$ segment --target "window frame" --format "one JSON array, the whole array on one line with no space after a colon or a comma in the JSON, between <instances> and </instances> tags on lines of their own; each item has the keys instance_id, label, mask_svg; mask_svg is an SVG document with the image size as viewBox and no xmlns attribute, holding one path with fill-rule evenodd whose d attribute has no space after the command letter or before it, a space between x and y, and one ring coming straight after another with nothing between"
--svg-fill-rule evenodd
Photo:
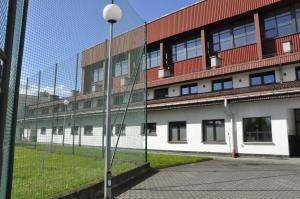
<instances>
[{"instance_id":1,"label":"window frame","mask_svg":"<svg viewBox=\"0 0 300 199\"><path fill-rule=\"evenodd\" d=\"M143 123L141 126L141 135L144 136L146 135L145 130L147 131L147 136L157 136L157 123L153 122L149 122L151 123L145 123L147 124ZM149 130L150 125L151 126L152 126L156 127L154 128L155 130L153 131Z\"/></svg>"},{"instance_id":2,"label":"window frame","mask_svg":"<svg viewBox=\"0 0 300 199\"><path fill-rule=\"evenodd\" d=\"M210 119L208 120L203 120L202 123L202 142L205 143L226 143L226 138L225 123L225 119ZM221 141L217 141L217 135L216 126L216 122L222 122L222 123L224 126L224 140ZM206 128L205 124L209 122L213 122L213 141L208 141L207 138L207 133L205 129L206 129L205 126Z\"/></svg>"},{"instance_id":3,"label":"window frame","mask_svg":"<svg viewBox=\"0 0 300 199\"><path fill-rule=\"evenodd\" d=\"M185 121L177 121L173 122L169 122L168 125L168 142L171 143L187 143L187 122ZM171 132L172 134L171 130L173 126L176 128L177 128L177 138L179 139L175 140L171 140ZM186 133L185 137L186 137L183 141L181 138L181 134L180 130L183 125L185 128L185 135Z\"/></svg>"},{"instance_id":4,"label":"window frame","mask_svg":"<svg viewBox=\"0 0 300 199\"><path fill-rule=\"evenodd\" d=\"M216 53L232 49L243 47L249 45L255 44L256 40L255 25L253 21L245 21L232 25L233 26L228 26L213 32L211 35L212 43L212 50L215 54ZM226 40L230 45L230 47L222 49L222 43L224 43L224 41L222 42L221 36L225 34L229 34L228 40ZM237 38L243 38L245 39L245 43L237 46L236 41ZM243 36L237 37L236 38L235 31L240 30L238 29L244 30ZM248 27L253 27L253 31L248 32L246 31L250 28ZM249 39L254 36L254 40L252 41ZM214 40L216 39L217 41Z\"/></svg>"},{"instance_id":5,"label":"window frame","mask_svg":"<svg viewBox=\"0 0 300 199\"><path fill-rule=\"evenodd\" d=\"M51 130L52 135L58 135L58 127L57 126L53 126Z\"/></svg>"},{"instance_id":6,"label":"window frame","mask_svg":"<svg viewBox=\"0 0 300 199\"><path fill-rule=\"evenodd\" d=\"M266 71L268 72L254 73L249 75L249 83L251 87L261 86L265 85L269 85L276 84L276 76L275 71ZM265 78L263 78L269 75L273 75L274 78L274 82L270 83L265 83ZM254 85L252 82L252 78L258 78L256 77L260 77L261 83L261 84Z\"/></svg>"},{"instance_id":7,"label":"window frame","mask_svg":"<svg viewBox=\"0 0 300 199\"><path fill-rule=\"evenodd\" d=\"M233 79L231 78L226 78L224 79L220 79L214 80L211 82L212 86L212 92L218 92L227 90L231 90L234 89L233 84ZM221 89L219 90L215 90L214 88L214 84L217 83L221 83ZM232 87L230 88L224 88L224 83L227 82L228 82L231 81Z\"/></svg>"},{"instance_id":8,"label":"window frame","mask_svg":"<svg viewBox=\"0 0 300 199\"><path fill-rule=\"evenodd\" d=\"M172 62L174 63L183 61L200 57L203 55L202 48L202 42L201 37L195 37L195 36L188 39L179 41L171 45L172 53ZM183 57L185 58L178 60L178 48L181 47L182 45L184 49L182 50L184 55ZM190 44L194 44L196 45L192 46L195 52L195 55L193 56L189 56L189 51L190 53L188 46Z\"/></svg>"},{"instance_id":9,"label":"window frame","mask_svg":"<svg viewBox=\"0 0 300 199\"><path fill-rule=\"evenodd\" d=\"M87 136L93 136L93 132L94 128L93 125L85 125L84 128L84 134L82 135ZM91 131L89 134L85 131L90 130L86 128L91 128L90 131Z\"/></svg>"},{"instance_id":10,"label":"window frame","mask_svg":"<svg viewBox=\"0 0 300 199\"><path fill-rule=\"evenodd\" d=\"M296 80L300 80L300 67L296 67L295 69L296 71Z\"/></svg>"},{"instance_id":11,"label":"window frame","mask_svg":"<svg viewBox=\"0 0 300 199\"><path fill-rule=\"evenodd\" d=\"M157 50L152 50L148 52L147 53L147 69L154 68L160 66L161 57L160 54L160 49L155 49ZM154 52L156 56L157 54L156 60L158 61L157 65L153 65L152 62L152 55L154 55Z\"/></svg>"},{"instance_id":12,"label":"window frame","mask_svg":"<svg viewBox=\"0 0 300 199\"><path fill-rule=\"evenodd\" d=\"M194 95L199 93L199 88L198 83L191 83L193 84L182 85L180 88L180 94L181 96L185 96ZM197 87L197 91L196 93L192 93L191 91L192 87ZM188 88L189 92L188 90L188 94L183 94L183 89L186 89L184 88Z\"/></svg>"},{"instance_id":13,"label":"window frame","mask_svg":"<svg viewBox=\"0 0 300 199\"><path fill-rule=\"evenodd\" d=\"M72 126L71 129L71 135L74 136L72 135L76 136L79 135L79 126ZM74 127L76 129L76 133L74 135Z\"/></svg>"},{"instance_id":14,"label":"window frame","mask_svg":"<svg viewBox=\"0 0 300 199\"><path fill-rule=\"evenodd\" d=\"M119 77L123 76L128 75L129 65L129 61L127 55L126 58L123 58L117 61L113 64L113 77ZM118 64L120 68L120 74L116 74L116 70ZM122 64L126 63L126 69L127 69L125 74L124 70L125 72L124 68L125 69L124 67L125 65Z\"/></svg>"},{"instance_id":15,"label":"window frame","mask_svg":"<svg viewBox=\"0 0 300 199\"><path fill-rule=\"evenodd\" d=\"M167 88L160 88L162 89L158 89L154 90L154 99L156 100L165 99L169 97L169 89ZM162 91L164 91L162 90L167 91L167 95L166 93L165 97L161 97L157 98L158 95L157 92Z\"/></svg>"},{"instance_id":16,"label":"window frame","mask_svg":"<svg viewBox=\"0 0 300 199\"><path fill-rule=\"evenodd\" d=\"M65 126L59 126L57 131L57 135L63 135L65 130L64 127Z\"/></svg>"},{"instance_id":17,"label":"window frame","mask_svg":"<svg viewBox=\"0 0 300 199\"><path fill-rule=\"evenodd\" d=\"M273 139L272 122L272 117L270 116L263 116L261 117L249 117L243 118L242 123L243 121L243 135L242 133L243 137L243 142L246 143L273 143ZM245 120L250 119L262 119L262 118L266 119L267 117L270 121L270 136L271 140L264 141L260 141L256 139L255 141L247 141L246 138L245 134L246 132L246 124ZM257 131L256 134L257 135L258 135Z\"/></svg>"},{"instance_id":18,"label":"window frame","mask_svg":"<svg viewBox=\"0 0 300 199\"><path fill-rule=\"evenodd\" d=\"M91 109L92 107L92 101L91 100L87 100L83 102L83 108L86 109ZM87 105L88 105L88 106L87 107Z\"/></svg>"},{"instance_id":19,"label":"window frame","mask_svg":"<svg viewBox=\"0 0 300 199\"><path fill-rule=\"evenodd\" d=\"M41 127L40 135L41 134L42 135L46 135L46 132L47 128L45 127Z\"/></svg>"},{"instance_id":20,"label":"window frame","mask_svg":"<svg viewBox=\"0 0 300 199\"><path fill-rule=\"evenodd\" d=\"M299 4L295 4L295 5L289 7L285 7L272 12L264 16L262 21L263 25L263 35L264 39L269 40L275 39L277 38L286 36L294 34L300 32L300 8ZM290 24L291 28L291 32L289 33L283 34L279 34L279 28L288 26L288 24L286 24L283 26L279 26L278 23L278 18L283 17L279 15L283 15L285 13L289 13L290 17L291 17ZM272 17L275 23L275 26L272 28L267 29L266 26L266 20L267 20L271 21ZM266 32L269 31L271 30L275 31L275 35L273 36L268 36L267 37ZM297 13L299 16L299 18L297 18Z\"/></svg>"},{"instance_id":21,"label":"window frame","mask_svg":"<svg viewBox=\"0 0 300 199\"><path fill-rule=\"evenodd\" d=\"M121 132L120 136L126 136L126 124L124 123L122 124L115 124L115 135L118 136L119 136L119 132L121 129Z\"/></svg>"},{"instance_id":22,"label":"window frame","mask_svg":"<svg viewBox=\"0 0 300 199\"><path fill-rule=\"evenodd\" d=\"M104 67L102 66L96 66L95 68L94 66L93 73L93 83L95 83L99 81L104 81L104 75L105 77L104 72ZM95 80L95 74L97 74L97 78ZM95 73L96 72L98 73Z\"/></svg>"}]
</instances>

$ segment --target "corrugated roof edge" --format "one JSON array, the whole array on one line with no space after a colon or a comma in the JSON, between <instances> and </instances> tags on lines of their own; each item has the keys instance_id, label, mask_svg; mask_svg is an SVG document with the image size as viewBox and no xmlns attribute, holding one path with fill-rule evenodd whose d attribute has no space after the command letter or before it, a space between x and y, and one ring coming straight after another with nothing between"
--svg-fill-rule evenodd
<instances>
[{"instance_id":1,"label":"corrugated roof edge","mask_svg":"<svg viewBox=\"0 0 300 199\"><path fill-rule=\"evenodd\" d=\"M199 0L199 1L192 4L188 5L176 10L166 14L162 16L155 19L151 20L148 22L146 23L149 24L156 21L168 16L178 12L186 9L190 7L194 6L198 4L203 3L206 1L209 1L207 0Z\"/></svg>"}]
</instances>

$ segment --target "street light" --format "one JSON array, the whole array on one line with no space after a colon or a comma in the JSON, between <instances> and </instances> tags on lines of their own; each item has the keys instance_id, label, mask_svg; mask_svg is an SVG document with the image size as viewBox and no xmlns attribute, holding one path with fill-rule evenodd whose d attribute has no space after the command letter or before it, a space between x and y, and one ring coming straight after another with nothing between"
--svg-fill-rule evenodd
<instances>
[{"instance_id":1,"label":"street light","mask_svg":"<svg viewBox=\"0 0 300 199\"><path fill-rule=\"evenodd\" d=\"M68 106L70 102L68 100L64 100L63 103L65 107L64 108L64 114L63 129L63 143L62 144L64 148L65 133L65 126L66 116L67 106Z\"/></svg>"},{"instance_id":2,"label":"street light","mask_svg":"<svg viewBox=\"0 0 300 199\"><path fill-rule=\"evenodd\" d=\"M104 186L104 198L106 199L110 199L112 198L111 189L111 96L112 74L112 46L113 28L113 24L117 22L121 19L122 15L122 11L120 7L113 3L105 6L103 10L103 16L106 21L110 24L110 36L109 40L108 59L107 75L106 96L106 111L105 124L106 140L105 161L105 172L104 177L105 175Z\"/></svg>"}]
</instances>

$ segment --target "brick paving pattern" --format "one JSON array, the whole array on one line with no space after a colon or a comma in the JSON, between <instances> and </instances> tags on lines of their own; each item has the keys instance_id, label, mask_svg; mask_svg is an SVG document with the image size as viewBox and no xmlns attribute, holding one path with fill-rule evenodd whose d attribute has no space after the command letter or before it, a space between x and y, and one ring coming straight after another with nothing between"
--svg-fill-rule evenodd
<instances>
[{"instance_id":1,"label":"brick paving pattern","mask_svg":"<svg viewBox=\"0 0 300 199\"><path fill-rule=\"evenodd\" d=\"M271 199L300 199L300 164L285 164L285 160L274 163L267 161L265 162L261 161L217 160L213 160L205 162L175 167L161 170L161 171L119 196L118 199L207 199Z\"/></svg>"}]
</instances>

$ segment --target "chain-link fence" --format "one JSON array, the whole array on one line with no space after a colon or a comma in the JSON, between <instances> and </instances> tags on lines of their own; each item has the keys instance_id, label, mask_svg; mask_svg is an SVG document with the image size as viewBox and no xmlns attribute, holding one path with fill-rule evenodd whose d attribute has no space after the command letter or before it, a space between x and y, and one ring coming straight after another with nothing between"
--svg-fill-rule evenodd
<instances>
[{"instance_id":1,"label":"chain-link fence","mask_svg":"<svg viewBox=\"0 0 300 199\"><path fill-rule=\"evenodd\" d=\"M36 60L35 52L38 58L37 46L32 43L38 36L34 33L35 38L26 40L28 45L34 45L34 47L28 49L25 59L25 68L22 74L19 97L19 104L16 139L13 193L13 198L45 198L78 188L83 185L103 180L104 170L105 125L105 114L107 57L108 43L104 38L102 42L94 43L91 47L73 56L66 56L56 63L52 63L50 67L44 67L62 55L52 56L42 53L41 57L46 58L52 57L54 60ZM145 26L141 20L131 19L136 16L128 3L124 0L115 2L123 9L124 17L123 21L116 25L117 29L113 41L113 66L112 109L112 171L114 175L127 171L145 162L145 142L144 129L146 118L145 36ZM35 16L38 3L34 2L30 9L29 20ZM51 3L45 3L52 12L56 12L55 2L59 4L57 0L52 0ZM95 5L100 12L108 2L102 2L101 6L95 2L87 7ZM72 36L76 38L81 34L81 28L75 33L66 33L65 37ZM108 35L108 24L103 23L100 29ZM76 7L87 15L88 11L82 11L79 5L84 5L82 0ZM65 47L70 47L71 43L67 43ZM74 14L67 11L66 15ZM58 47L64 47L59 42ZM89 30L93 29L90 23ZM88 25L83 24L82 28Z\"/></svg>"}]
</instances>

